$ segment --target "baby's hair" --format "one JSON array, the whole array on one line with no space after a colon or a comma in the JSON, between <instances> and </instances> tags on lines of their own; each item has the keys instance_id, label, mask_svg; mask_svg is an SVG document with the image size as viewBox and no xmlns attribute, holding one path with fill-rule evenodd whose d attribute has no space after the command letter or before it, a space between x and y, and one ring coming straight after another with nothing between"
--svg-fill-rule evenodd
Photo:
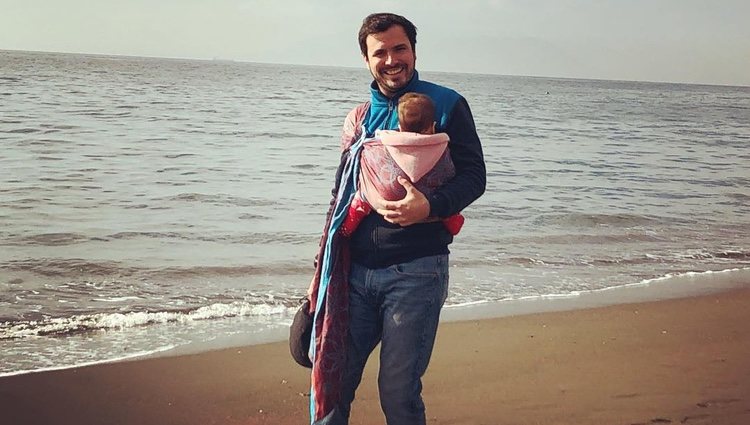
<instances>
[{"instance_id":1,"label":"baby's hair","mask_svg":"<svg viewBox=\"0 0 750 425\"><path fill-rule=\"evenodd\" d=\"M411 92L403 95L398 102L398 114L400 129L406 132L425 133L430 132L434 123L435 107L431 99L427 95Z\"/></svg>"}]
</instances>

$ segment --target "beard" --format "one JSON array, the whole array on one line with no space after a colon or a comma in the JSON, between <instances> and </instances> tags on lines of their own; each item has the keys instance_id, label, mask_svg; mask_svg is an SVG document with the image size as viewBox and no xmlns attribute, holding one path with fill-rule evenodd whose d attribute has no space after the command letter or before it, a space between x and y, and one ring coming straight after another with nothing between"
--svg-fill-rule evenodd
<instances>
[{"instance_id":1,"label":"beard","mask_svg":"<svg viewBox=\"0 0 750 425\"><path fill-rule=\"evenodd\" d=\"M414 68L404 64L398 66L385 68L376 71L371 69L371 73L379 88L382 93L387 96L393 95L408 85L414 74ZM394 75L390 75L386 72L391 71L397 68L401 71Z\"/></svg>"}]
</instances>

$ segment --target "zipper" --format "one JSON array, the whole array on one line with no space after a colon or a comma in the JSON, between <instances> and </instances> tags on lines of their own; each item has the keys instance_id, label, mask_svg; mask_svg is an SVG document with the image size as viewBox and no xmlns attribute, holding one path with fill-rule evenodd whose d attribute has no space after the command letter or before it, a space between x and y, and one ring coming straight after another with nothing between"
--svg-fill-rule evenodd
<instances>
[{"instance_id":1,"label":"zipper","mask_svg":"<svg viewBox=\"0 0 750 425\"><path fill-rule=\"evenodd\" d=\"M392 120L392 114L394 110L395 103L393 99L389 99L387 104L388 104L386 117L385 118L381 124L380 129L380 130L384 130L391 129L389 125Z\"/></svg>"}]
</instances>

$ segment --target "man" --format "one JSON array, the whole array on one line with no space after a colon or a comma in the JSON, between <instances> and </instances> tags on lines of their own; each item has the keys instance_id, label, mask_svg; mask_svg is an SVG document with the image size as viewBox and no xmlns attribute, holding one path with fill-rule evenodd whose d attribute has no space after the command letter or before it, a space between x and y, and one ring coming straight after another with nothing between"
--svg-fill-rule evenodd
<instances>
[{"instance_id":1,"label":"man","mask_svg":"<svg viewBox=\"0 0 750 425\"><path fill-rule=\"evenodd\" d=\"M421 379L427 368L433 348L441 308L447 296L448 282L448 246L453 239L440 220L458 213L479 197L485 190L486 175L482 150L467 101L453 90L420 80L415 67L416 27L403 16L380 12L366 17L359 32L359 43L364 60L374 79L371 85L371 101L350 112L345 122L342 140L346 149L358 136L362 125L370 137L378 129L396 129L398 125L397 106L400 97L409 91L428 95L435 104L436 131L449 133L451 158L456 168L456 176L428 197L421 193L406 179L399 180L406 190L406 196L401 200L388 202L363 219L349 241L351 264L349 276L349 328L346 343L346 362L342 375L340 398L332 412L317 423L336 425L347 424L351 405L367 359L377 344L381 344L378 384L382 409L389 425L425 425L425 409L421 396ZM348 154L345 149L334 190L336 195Z\"/></svg>"}]
</instances>

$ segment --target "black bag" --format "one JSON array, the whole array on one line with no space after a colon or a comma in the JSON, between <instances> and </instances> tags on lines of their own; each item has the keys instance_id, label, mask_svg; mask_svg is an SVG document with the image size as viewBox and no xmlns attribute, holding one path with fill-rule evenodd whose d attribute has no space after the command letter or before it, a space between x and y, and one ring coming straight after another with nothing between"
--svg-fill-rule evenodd
<instances>
[{"instance_id":1,"label":"black bag","mask_svg":"<svg viewBox=\"0 0 750 425\"><path fill-rule=\"evenodd\" d=\"M310 300L305 298L295 315L292 323L290 327L289 345L291 354L294 360L300 365L308 368L312 368L312 363L308 355L313 323L313 318L310 314Z\"/></svg>"}]
</instances>

